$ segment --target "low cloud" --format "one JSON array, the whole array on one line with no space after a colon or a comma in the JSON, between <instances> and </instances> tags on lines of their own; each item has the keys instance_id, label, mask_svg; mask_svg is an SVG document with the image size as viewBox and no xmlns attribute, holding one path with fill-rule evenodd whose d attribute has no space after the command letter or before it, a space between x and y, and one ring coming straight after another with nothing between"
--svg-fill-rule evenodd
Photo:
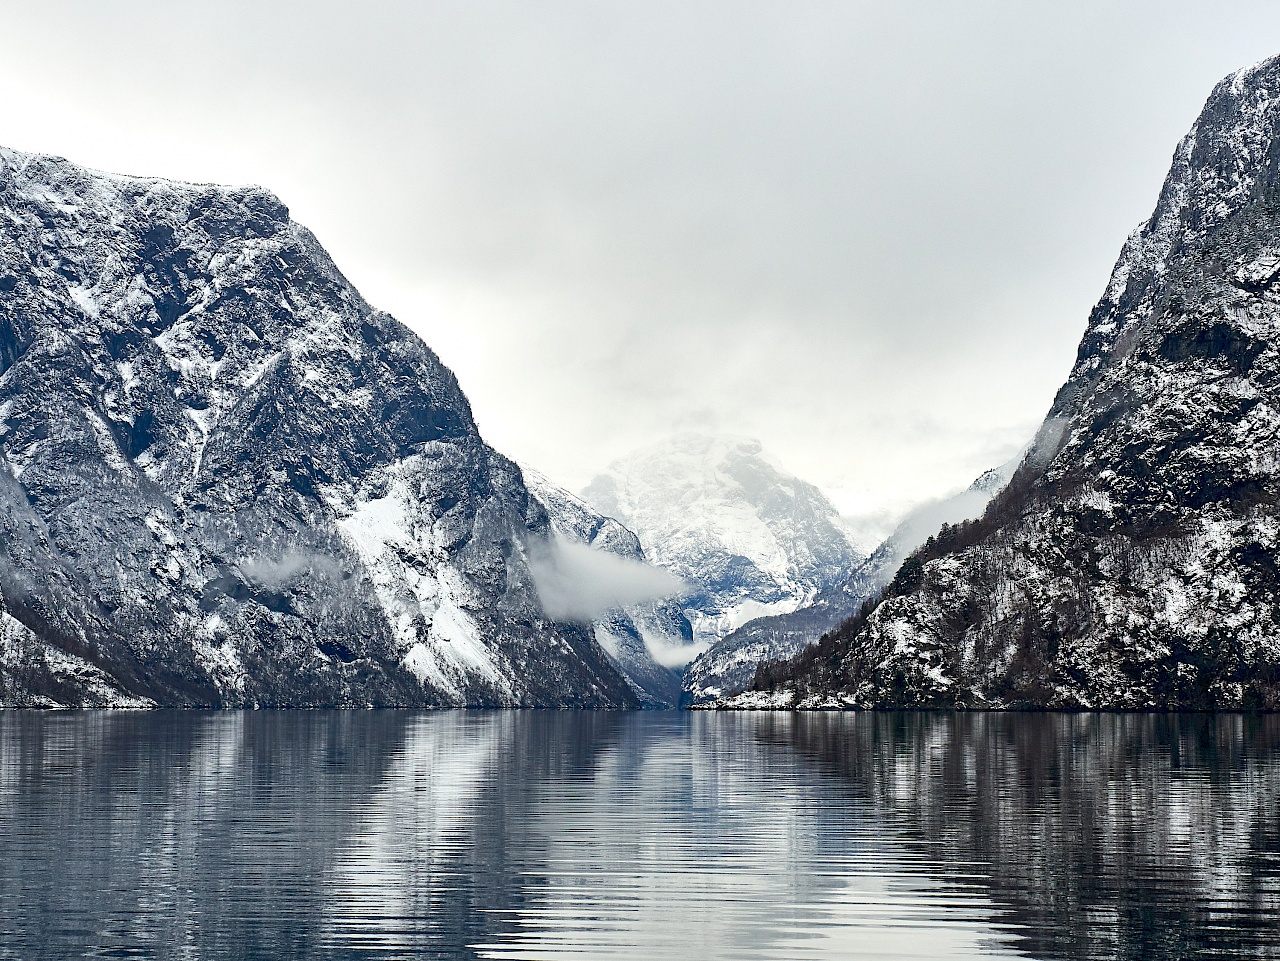
<instances>
[{"instance_id":1,"label":"low cloud","mask_svg":"<svg viewBox=\"0 0 1280 961\"><path fill-rule=\"evenodd\" d=\"M1048 466L1065 442L1070 422L1067 417L1047 417L1040 427L1030 449L1027 459L1035 469L1041 470Z\"/></svg>"},{"instance_id":2,"label":"low cloud","mask_svg":"<svg viewBox=\"0 0 1280 961\"><path fill-rule=\"evenodd\" d=\"M587 545L553 537L529 544L528 559L535 586L547 616L557 620L591 622L613 610L661 600L686 592L687 585L670 573L641 561L597 550Z\"/></svg>"},{"instance_id":3,"label":"low cloud","mask_svg":"<svg viewBox=\"0 0 1280 961\"><path fill-rule=\"evenodd\" d=\"M936 535L944 524L952 525L981 517L991 498L991 493L987 491L967 489L951 497L927 503L908 514L894 531L892 537L895 552L903 559L921 545L930 537Z\"/></svg>"},{"instance_id":4,"label":"low cloud","mask_svg":"<svg viewBox=\"0 0 1280 961\"><path fill-rule=\"evenodd\" d=\"M278 558L255 556L243 559L236 565L243 578L259 587L276 591L283 589L303 574L327 576L330 580L341 580L343 571L331 557L311 552L287 551Z\"/></svg>"},{"instance_id":5,"label":"low cloud","mask_svg":"<svg viewBox=\"0 0 1280 961\"><path fill-rule=\"evenodd\" d=\"M659 637L644 633L643 639L650 655L657 664L669 669L683 668L711 647L709 642L687 643L680 638Z\"/></svg>"}]
</instances>

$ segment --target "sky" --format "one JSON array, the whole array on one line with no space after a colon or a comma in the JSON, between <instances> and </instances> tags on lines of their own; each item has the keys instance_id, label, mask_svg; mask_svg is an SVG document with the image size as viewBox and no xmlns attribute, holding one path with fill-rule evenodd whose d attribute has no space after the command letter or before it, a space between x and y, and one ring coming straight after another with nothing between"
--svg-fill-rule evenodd
<instances>
[{"instance_id":1,"label":"sky","mask_svg":"<svg viewBox=\"0 0 1280 961\"><path fill-rule=\"evenodd\" d=\"M1220 77L1280 51L1280 3L1036 3L678 2L419 2L46 0L6 6L0 74L0 144L118 172L270 187L314 233L368 300L416 329L458 375L488 442L575 491L616 457L682 430L755 436L791 471L821 486L847 516L885 520L959 488L1027 442L1069 370L1088 314L1128 233L1150 214L1174 148Z\"/></svg>"}]
</instances>

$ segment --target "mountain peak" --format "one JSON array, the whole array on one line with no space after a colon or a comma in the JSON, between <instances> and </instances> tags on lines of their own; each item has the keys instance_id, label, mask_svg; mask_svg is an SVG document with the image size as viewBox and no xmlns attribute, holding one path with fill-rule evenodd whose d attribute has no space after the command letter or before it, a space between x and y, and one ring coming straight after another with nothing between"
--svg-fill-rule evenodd
<instances>
[{"instance_id":1,"label":"mountain peak","mask_svg":"<svg viewBox=\"0 0 1280 961\"><path fill-rule=\"evenodd\" d=\"M639 536L647 557L698 588L685 605L699 642L710 642L752 618L796 609L846 573L861 559L836 509L819 489L785 470L757 439L736 436L685 433L645 447L615 462L584 489L583 498L601 513L618 519Z\"/></svg>"},{"instance_id":2,"label":"mountain peak","mask_svg":"<svg viewBox=\"0 0 1280 961\"><path fill-rule=\"evenodd\" d=\"M548 619L535 591L525 545L544 534L549 523L512 463L484 444L454 374L409 329L366 303L315 239L274 195L257 187L223 187L99 173L58 158L6 150L0 155L0 526L0 704L89 705L630 705L637 698L589 631Z\"/></svg>"}]
</instances>

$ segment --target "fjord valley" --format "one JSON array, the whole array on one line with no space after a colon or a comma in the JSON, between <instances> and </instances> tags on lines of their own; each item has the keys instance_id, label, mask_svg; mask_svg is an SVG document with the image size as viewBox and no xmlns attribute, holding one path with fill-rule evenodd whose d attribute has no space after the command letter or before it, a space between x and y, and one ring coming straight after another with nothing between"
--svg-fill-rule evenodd
<instances>
[{"instance_id":1,"label":"fjord valley","mask_svg":"<svg viewBox=\"0 0 1280 961\"><path fill-rule=\"evenodd\" d=\"M1275 5L1081 4L580 4L571 0L289 5L63 0L6 10L0 128L0 146L0 961L117 957L177 961L885 961L1277 961L1280 957L1280 56L1257 62L1280 25Z\"/></svg>"},{"instance_id":2,"label":"fjord valley","mask_svg":"<svg viewBox=\"0 0 1280 961\"><path fill-rule=\"evenodd\" d=\"M1280 274L1279 186L1274 170L1280 67L1274 59L1224 79L1179 147L1154 214L1128 240L1088 324L1073 370L1028 449L958 494L915 510L867 554L822 491L787 471L753 439L685 433L617 460L576 495L486 446L455 378L415 334L365 302L313 238L270 193L97 173L53 157L3 152L0 331L0 503L6 548L0 560L0 702L16 706L355 706L1241 708L1280 707L1277 559L1278 343L1274 281Z\"/></svg>"}]
</instances>

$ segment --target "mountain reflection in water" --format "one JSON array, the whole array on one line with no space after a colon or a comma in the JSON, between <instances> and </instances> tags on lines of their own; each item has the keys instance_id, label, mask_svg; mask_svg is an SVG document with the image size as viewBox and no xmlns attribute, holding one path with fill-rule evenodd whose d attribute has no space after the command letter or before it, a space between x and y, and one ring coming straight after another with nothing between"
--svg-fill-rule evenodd
<instances>
[{"instance_id":1,"label":"mountain reflection in water","mask_svg":"<svg viewBox=\"0 0 1280 961\"><path fill-rule=\"evenodd\" d=\"M165 958L975 958L1280 958L1280 718L1230 716L920 714L756 715L555 712L0 713L0 959L126 956Z\"/></svg>"}]
</instances>

